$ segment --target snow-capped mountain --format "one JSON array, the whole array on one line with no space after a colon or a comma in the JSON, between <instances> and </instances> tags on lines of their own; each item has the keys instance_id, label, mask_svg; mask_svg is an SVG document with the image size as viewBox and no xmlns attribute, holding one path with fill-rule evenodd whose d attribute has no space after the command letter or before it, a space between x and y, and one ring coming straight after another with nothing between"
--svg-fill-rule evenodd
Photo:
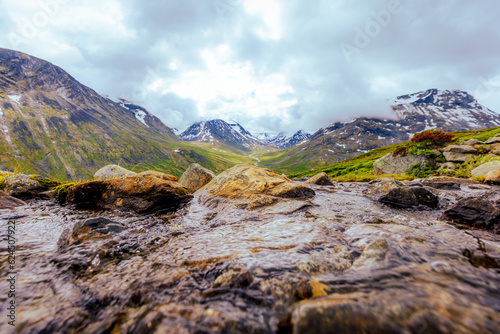
<instances>
[{"instance_id":1,"label":"snow-capped mountain","mask_svg":"<svg viewBox=\"0 0 500 334\"><path fill-rule=\"evenodd\" d=\"M279 133L278 135L274 135L266 133L262 133L257 136L257 138L267 143L268 143L274 147L282 149L290 147L312 136L302 130L301 130L289 137L283 132Z\"/></svg>"},{"instance_id":2,"label":"snow-capped mountain","mask_svg":"<svg viewBox=\"0 0 500 334\"><path fill-rule=\"evenodd\" d=\"M253 136L239 124L236 122L229 123L219 119L214 120L198 122L192 125L178 136L183 140L188 141L208 142L212 143L212 146L225 145L236 148L243 151L249 151L254 148L267 145L266 143Z\"/></svg>"},{"instance_id":3,"label":"snow-capped mountain","mask_svg":"<svg viewBox=\"0 0 500 334\"><path fill-rule=\"evenodd\" d=\"M376 148L406 141L415 133L430 129L442 129L446 131L455 131L479 129L500 126L500 115L493 111L479 104L474 97L467 93L459 90L454 91L431 89L426 91L397 97L392 103L391 109L394 115L393 119L385 119L362 117L346 122L337 122L319 130L309 138L301 141L292 148L289 153L290 162L300 159L307 161L316 161L324 165L334 163L360 154Z\"/></svg>"}]
</instances>

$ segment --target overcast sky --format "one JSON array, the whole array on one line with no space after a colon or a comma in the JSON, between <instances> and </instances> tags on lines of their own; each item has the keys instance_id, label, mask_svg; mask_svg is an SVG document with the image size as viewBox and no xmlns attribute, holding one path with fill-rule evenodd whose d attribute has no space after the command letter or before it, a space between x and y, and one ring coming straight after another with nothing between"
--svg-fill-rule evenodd
<instances>
[{"instance_id":1,"label":"overcast sky","mask_svg":"<svg viewBox=\"0 0 500 334\"><path fill-rule=\"evenodd\" d=\"M0 0L0 46L21 51L49 61L63 68L81 82L101 94L126 98L144 106L169 126L183 129L197 120L219 118L238 121L251 132L291 132L301 129L312 132L335 121L348 120L356 116L386 116L388 112L386 99L431 88L466 90L487 107L500 113L500 2L496 0L469 1L461 0L162 0L150 1L128 0Z\"/></svg>"}]
</instances>

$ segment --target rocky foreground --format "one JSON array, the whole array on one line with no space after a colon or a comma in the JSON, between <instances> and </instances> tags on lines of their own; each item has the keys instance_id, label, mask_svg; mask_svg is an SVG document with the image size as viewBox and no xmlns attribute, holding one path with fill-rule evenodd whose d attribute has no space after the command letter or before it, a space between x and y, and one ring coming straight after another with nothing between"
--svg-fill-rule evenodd
<instances>
[{"instance_id":1,"label":"rocky foreground","mask_svg":"<svg viewBox=\"0 0 500 334\"><path fill-rule=\"evenodd\" d=\"M17 238L16 260L19 276L16 289L18 310L16 327L9 327L4 315L0 319L0 332L37 333L417 333L500 333L500 188L463 179L436 178L404 183L390 179L381 179L366 183L335 183L322 174L303 182L295 182L264 169L243 164L216 176L196 164L179 180L162 173L152 172L115 175L116 171L101 171L95 181L71 186L63 195L64 205L46 195L14 200L12 189L0 197L2 220L16 220ZM0 309L7 309L8 298L3 292L0 296ZM8 291L7 281L0 280L0 291ZM6 240L1 245L2 257L6 257ZM7 270L6 260L0 264L3 273Z\"/></svg>"}]
</instances>

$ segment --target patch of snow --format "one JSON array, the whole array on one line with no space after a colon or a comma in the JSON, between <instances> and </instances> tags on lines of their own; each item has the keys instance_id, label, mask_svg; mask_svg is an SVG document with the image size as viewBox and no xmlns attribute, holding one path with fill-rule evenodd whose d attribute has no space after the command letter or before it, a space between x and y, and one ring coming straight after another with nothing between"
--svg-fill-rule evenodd
<instances>
[{"instance_id":1,"label":"patch of snow","mask_svg":"<svg viewBox=\"0 0 500 334\"><path fill-rule=\"evenodd\" d=\"M20 103L21 95L7 95L10 99L18 104Z\"/></svg>"},{"instance_id":2,"label":"patch of snow","mask_svg":"<svg viewBox=\"0 0 500 334\"><path fill-rule=\"evenodd\" d=\"M180 153L183 151L181 150L177 149L173 151L176 153Z\"/></svg>"},{"instance_id":3,"label":"patch of snow","mask_svg":"<svg viewBox=\"0 0 500 334\"><path fill-rule=\"evenodd\" d=\"M144 111L140 110L136 110L135 112L134 110L135 116L136 118L147 127L150 127L146 124L145 119L146 113Z\"/></svg>"}]
</instances>

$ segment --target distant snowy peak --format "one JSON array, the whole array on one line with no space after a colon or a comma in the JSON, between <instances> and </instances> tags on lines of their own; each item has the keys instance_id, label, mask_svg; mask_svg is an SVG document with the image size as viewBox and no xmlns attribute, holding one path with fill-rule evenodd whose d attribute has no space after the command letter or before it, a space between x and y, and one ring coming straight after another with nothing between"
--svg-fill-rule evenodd
<instances>
[{"instance_id":1,"label":"distant snowy peak","mask_svg":"<svg viewBox=\"0 0 500 334\"><path fill-rule=\"evenodd\" d=\"M236 122L229 123L223 120L217 119L216 120L204 121L195 123L179 135L179 138L186 141L192 141L211 142L214 147L216 143L224 143L228 145L244 151L248 151L253 147L259 145L264 145L265 143L253 136L239 124Z\"/></svg>"},{"instance_id":2,"label":"distant snowy peak","mask_svg":"<svg viewBox=\"0 0 500 334\"><path fill-rule=\"evenodd\" d=\"M284 149L295 145L311 137L311 135L307 133L301 130L289 137L283 132L282 132L277 135L272 135L265 133L259 134L258 138L268 143L277 148Z\"/></svg>"}]
</instances>

